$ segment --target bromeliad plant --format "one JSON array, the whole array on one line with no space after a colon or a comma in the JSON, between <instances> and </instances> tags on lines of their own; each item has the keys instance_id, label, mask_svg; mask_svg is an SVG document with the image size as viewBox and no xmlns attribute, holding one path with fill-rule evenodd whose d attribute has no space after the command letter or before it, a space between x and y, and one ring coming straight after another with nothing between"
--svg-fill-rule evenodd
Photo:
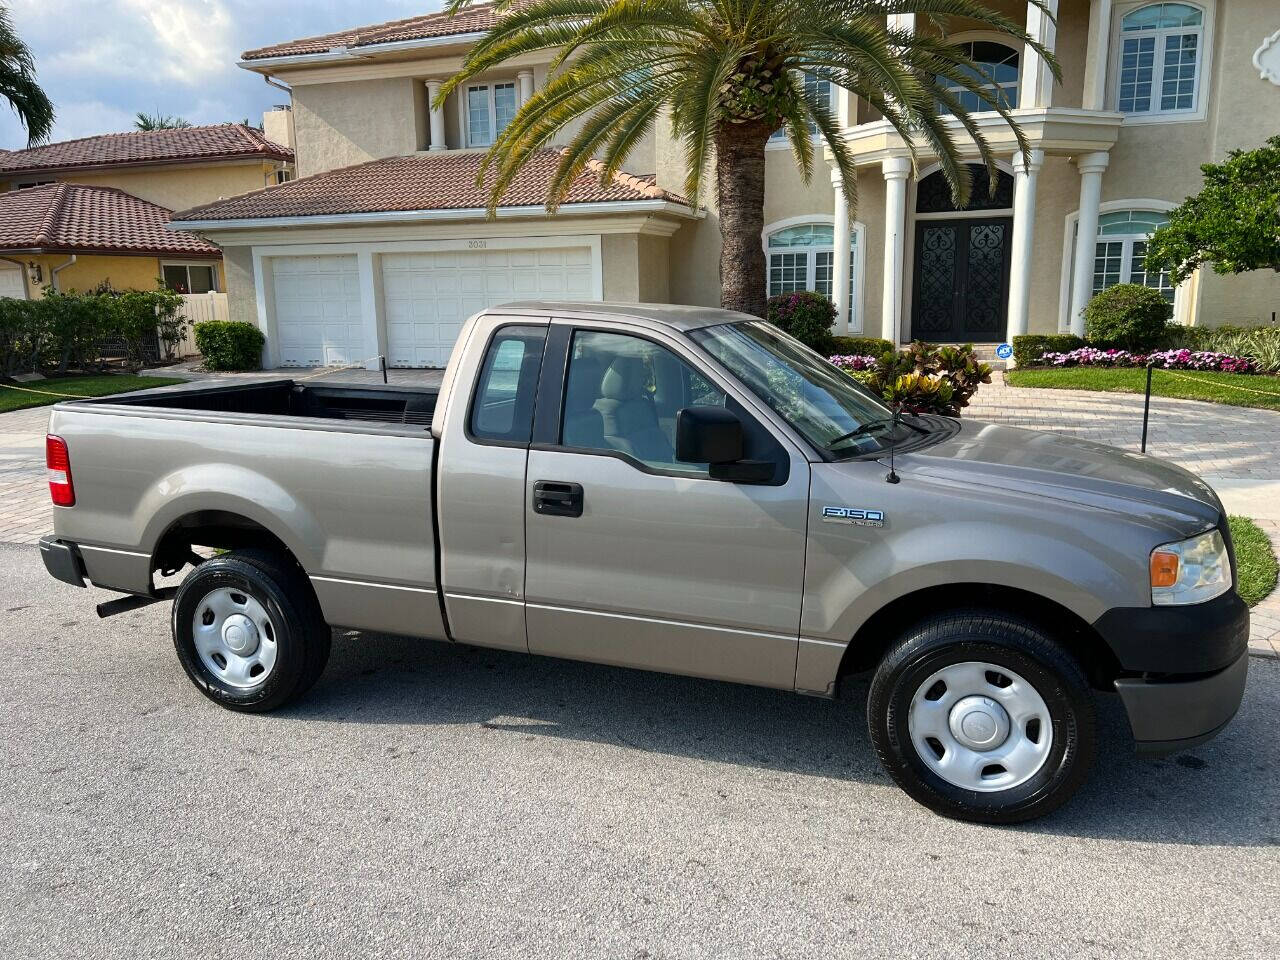
<instances>
[{"instance_id":1,"label":"bromeliad plant","mask_svg":"<svg viewBox=\"0 0 1280 960\"><path fill-rule=\"evenodd\" d=\"M659 123L667 124L683 150L685 194L697 204L712 168L721 234L721 306L764 317L766 274L761 238L764 223L765 145L774 132L785 131L801 173L808 181L825 145L855 207L855 160L830 105L805 78L824 79L879 111L914 152L919 142L937 157L958 206L966 205L972 183L958 143L971 140L988 169L994 169L994 155L957 90L977 95L984 109L998 112L1025 152L1028 145L988 71L948 38L957 24L996 33L1018 49L1028 45L1060 76L1056 60L1015 21L981 0L497 0L502 13L493 29L470 50L459 73L442 86L436 105L476 77L514 59L553 50L550 80L522 106L495 141L482 170L494 209L507 187L536 152L555 143L564 130L572 130L545 200L550 211L564 200L574 180L598 157L604 181L612 177ZM916 30L900 29L888 17L914 13ZM472 5L472 0L450 0L451 13ZM1029 0L1052 18L1044 0Z\"/></svg>"}]
</instances>

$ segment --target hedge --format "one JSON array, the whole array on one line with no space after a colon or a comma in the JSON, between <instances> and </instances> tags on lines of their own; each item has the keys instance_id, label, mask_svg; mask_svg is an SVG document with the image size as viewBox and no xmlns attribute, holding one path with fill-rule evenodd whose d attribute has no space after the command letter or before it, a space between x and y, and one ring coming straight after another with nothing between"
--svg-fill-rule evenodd
<instances>
[{"instance_id":1,"label":"hedge","mask_svg":"<svg viewBox=\"0 0 1280 960\"><path fill-rule=\"evenodd\" d=\"M1071 334L1032 334L1016 336L1012 339L1014 357L1018 366L1036 365L1044 353L1067 353L1086 346L1086 341L1081 337Z\"/></svg>"},{"instance_id":2,"label":"hedge","mask_svg":"<svg viewBox=\"0 0 1280 960\"><path fill-rule=\"evenodd\" d=\"M204 359L204 368L213 371L244 371L261 369L261 352L266 339L260 329L253 324L242 321L219 321L200 322L194 326L195 342Z\"/></svg>"},{"instance_id":3,"label":"hedge","mask_svg":"<svg viewBox=\"0 0 1280 960\"><path fill-rule=\"evenodd\" d=\"M833 336L831 340L831 350L832 354L881 357L885 352L895 352L895 346L887 340L878 338L843 336Z\"/></svg>"},{"instance_id":4,"label":"hedge","mask_svg":"<svg viewBox=\"0 0 1280 960\"><path fill-rule=\"evenodd\" d=\"M1125 283L1106 288L1093 296L1084 309L1086 337L1090 344L1101 347L1113 347L1132 352L1143 352L1152 350L1163 344L1168 334L1172 306L1159 291L1141 284Z\"/></svg>"}]
</instances>

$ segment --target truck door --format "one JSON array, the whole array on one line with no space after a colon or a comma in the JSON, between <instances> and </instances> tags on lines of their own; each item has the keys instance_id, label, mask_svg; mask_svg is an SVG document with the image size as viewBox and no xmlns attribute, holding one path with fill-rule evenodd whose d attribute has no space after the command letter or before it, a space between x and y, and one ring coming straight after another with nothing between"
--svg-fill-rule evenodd
<instances>
[{"instance_id":1,"label":"truck door","mask_svg":"<svg viewBox=\"0 0 1280 960\"><path fill-rule=\"evenodd\" d=\"M480 359L462 363L454 376L450 396L454 398L445 418L436 472L438 488L436 498L441 560L441 585L452 637L460 642L527 651L524 617L525 546L523 509L526 467L538 381L548 327L537 319L484 316L470 333L471 342L455 356Z\"/></svg>"},{"instance_id":2,"label":"truck door","mask_svg":"<svg viewBox=\"0 0 1280 960\"><path fill-rule=\"evenodd\" d=\"M774 437L740 400L729 394L703 359L678 340L638 329L600 328L552 322L529 457L526 496L526 619L530 652L787 688L794 684L805 553L809 465L796 449ZM680 408L696 405L728 406L744 423L749 456L771 458L778 464L773 482L752 484L713 479L707 466L675 461L675 418Z\"/></svg>"}]
</instances>

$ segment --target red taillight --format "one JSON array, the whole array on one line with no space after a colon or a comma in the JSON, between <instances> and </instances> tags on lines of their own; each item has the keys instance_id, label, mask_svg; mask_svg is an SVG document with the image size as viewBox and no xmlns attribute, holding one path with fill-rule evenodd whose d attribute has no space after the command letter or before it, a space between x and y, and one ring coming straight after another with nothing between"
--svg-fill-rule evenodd
<instances>
[{"instance_id":1,"label":"red taillight","mask_svg":"<svg viewBox=\"0 0 1280 960\"><path fill-rule=\"evenodd\" d=\"M68 450L65 440L57 436L46 435L46 461L50 493L54 506L72 506L76 503L70 468Z\"/></svg>"}]
</instances>

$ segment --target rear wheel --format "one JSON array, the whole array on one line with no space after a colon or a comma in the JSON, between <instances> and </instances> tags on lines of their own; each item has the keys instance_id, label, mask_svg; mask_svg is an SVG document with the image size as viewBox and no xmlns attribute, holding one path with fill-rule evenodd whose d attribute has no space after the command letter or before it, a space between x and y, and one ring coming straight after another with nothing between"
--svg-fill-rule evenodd
<instances>
[{"instance_id":1,"label":"rear wheel","mask_svg":"<svg viewBox=\"0 0 1280 960\"><path fill-rule=\"evenodd\" d=\"M320 676L330 653L330 632L308 581L297 565L287 558L261 551L236 551L203 562L184 580L175 599L172 616L172 631L176 651L186 673L201 692L224 707L238 711L267 712L288 702L308 690Z\"/></svg>"},{"instance_id":2,"label":"rear wheel","mask_svg":"<svg viewBox=\"0 0 1280 960\"><path fill-rule=\"evenodd\" d=\"M911 628L885 656L872 680L867 707L871 738L884 767L910 796L938 813L960 819L990 823L1016 823L1042 816L1064 803L1086 779L1095 751L1096 729L1093 700L1087 680L1073 657L1034 625L995 612L969 611L938 616Z\"/></svg>"}]
</instances>

